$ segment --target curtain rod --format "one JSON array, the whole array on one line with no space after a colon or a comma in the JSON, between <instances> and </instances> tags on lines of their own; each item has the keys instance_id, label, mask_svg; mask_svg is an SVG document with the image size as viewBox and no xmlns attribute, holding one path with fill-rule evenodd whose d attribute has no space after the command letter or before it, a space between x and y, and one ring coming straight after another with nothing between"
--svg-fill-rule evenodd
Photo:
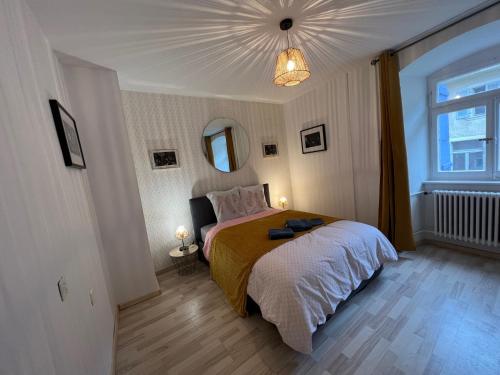
<instances>
[{"instance_id":1,"label":"curtain rod","mask_svg":"<svg viewBox=\"0 0 500 375\"><path fill-rule=\"evenodd\" d=\"M473 10L471 13L459 18L454 21L450 20L450 23L442 25L441 27L438 25L436 30L425 33L420 37L417 36L415 40L412 41L411 39L407 41L402 43L399 47L394 48L391 52L391 56L392 56L418 43L439 33L462 22L479 14L499 4L500 0L497 0L492 3L488 5L484 6L479 6L479 9ZM371 60L371 65L375 65L379 62L379 58Z\"/></svg>"}]
</instances>

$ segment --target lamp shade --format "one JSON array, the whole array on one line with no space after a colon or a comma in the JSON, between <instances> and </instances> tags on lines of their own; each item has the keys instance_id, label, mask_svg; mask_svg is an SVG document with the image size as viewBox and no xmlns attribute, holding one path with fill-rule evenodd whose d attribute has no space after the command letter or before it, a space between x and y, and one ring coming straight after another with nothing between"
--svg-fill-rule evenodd
<instances>
[{"instance_id":1,"label":"lamp shade","mask_svg":"<svg viewBox=\"0 0 500 375\"><path fill-rule=\"evenodd\" d=\"M288 202L286 197L282 197L279 199L279 203L282 207L283 209L285 206Z\"/></svg>"},{"instance_id":2,"label":"lamp shade","mask_svg":"<svg viewBox=\"0 0 500 375\"><path fill-rule=\"evenodd\" d=\"M182 240L186 239L189 235L189 233L185 227L181 225L181 226L178 227L176 231L176 237L178 240Z\"/></svg>"},{"instance_id":3,"label":"lamp shade","mask_svg":"<svg viewBox=\"0 0 500 375\"><path fill-rule=\"evenodd\" d=\"M294 86L309 78L311 74L307 63L302 52L296 48L287 48L280 53L277 58L274 78L273 83L279 86Z\"/></svg>"}]
</instances>

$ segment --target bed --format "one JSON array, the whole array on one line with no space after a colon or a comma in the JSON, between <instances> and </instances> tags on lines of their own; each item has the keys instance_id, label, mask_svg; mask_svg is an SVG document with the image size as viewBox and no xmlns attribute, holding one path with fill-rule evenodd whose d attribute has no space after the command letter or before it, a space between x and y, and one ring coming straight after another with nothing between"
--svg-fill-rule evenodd
<instances>
[{"instance_id":1,"label":"bed","mask_svg":"<svg viewBox=\"0 0 500 375\"><path fill-rule=\"evenodd\" d=\"M273 209L270 204L268 184L264 184L263 189L268 208L264 211L218 224L212 205L206 196L191 199L190 204L196 241L203 250L199 252L200 260L209 265L212 279L220 286L229 302L241 316L245 316L252 307L258 307L263 318L276 326L284 342L294 350L304 353L312 353L312 334L344 303L361 290L382 271L384 263L397 260L396 251L387 239L377 229L365 224L299 211ZM267 229L282 225L287 219L320 217L326 224L298 234L292 239L273 241L267 239Z\"/></svg>"}]
</instances>

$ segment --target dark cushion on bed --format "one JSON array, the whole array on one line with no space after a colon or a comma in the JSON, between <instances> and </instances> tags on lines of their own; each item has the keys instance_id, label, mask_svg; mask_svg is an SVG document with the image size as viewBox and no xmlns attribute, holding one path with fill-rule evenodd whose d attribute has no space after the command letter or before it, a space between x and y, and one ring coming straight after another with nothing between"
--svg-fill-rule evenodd
<instances>
[{"instance_id":1,"label":"dark cushion on bed","mask_svg":"<svg viewBox=\"0 0 500 375\"><path fill-rule=\"evenodd\" d=\"M294 232L292 229L288 228L283 228L281 229L269 229L268 234L270 240L285 239L294 237Z\"/></svg>"},{"instance_id":2,"label":"dark cushion on bed","mask_svg":"<svg viewBox=\"0 0 500 375\"><path fill-rule=\"evenodd\" d=\"M309 219L309 223L313 226L323 225L324 223L324 221L320 218L311 218L313 219Z\"/></svg>"},{"instance_id":3,"label":"dark cushion on bed","mask_svg":"<svg viewBox=\"0 0 500 375\"><path fill-rule=\"evenodd\" d=\"M311 223L307 220L299 219L291 219L286 221L285 226L287 228L289 228L295 232L305 231L311 229L312 227Z\"/></svg>"}]
</instances>

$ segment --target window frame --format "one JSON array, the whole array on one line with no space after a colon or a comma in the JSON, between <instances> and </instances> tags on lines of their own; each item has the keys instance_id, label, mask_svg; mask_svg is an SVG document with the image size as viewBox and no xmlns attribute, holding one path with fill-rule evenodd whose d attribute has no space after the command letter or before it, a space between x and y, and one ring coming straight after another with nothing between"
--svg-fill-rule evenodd
<instances>
[{"instance_id":1,"label":"window frame","mask_svg":"<svg viewBox=\"0 0 500 375\"><path fill-rule=\"evenodd\" d=\"M500 44L487 50L462 59L448 65L444 68L435 72L428 77L429 108L433 108L448 104L472 97L477 97L481 95L489 96L492 93L500 93L500 88L457 99L452 99L448 101L440 103L435 100L436 94L437 83L443 81L470 73L482 69L487 68L491 66L500 64ZM477 84L486 84L486 82Z\"/></svg>"},{"instance_id":2,"label":"window frame","mask_svg":"<svg viewBox=\"0 0 500 375\"><path fill-rule=\"evenodd\" d=\"M433 180L442 180L449 181L466 180L489 181L500 182L500 151L499 146L500 126L500 88L485 92L437 103L437 84L442 81L488 67L500 63L499 49L495 48L480 58L476 56L460 60L429 76L427 80L428 90L429 135L430 145L430 173ZM486 142L486 172L439 172L439 162L437 122L439 114L459 111L479 106L486 106L486 137L494 140Z\"/></svg>"},{"instance_id":3,"label":"window frame","mask_svg":"<svg viewBox=\"0 0 500 375\"><path fill-rule=\"evenodd\" d=\"M438 115L445 114L451 112L456 112L468 108L482 106L486 106L486 138L496 138L496 134L494 134L494 126L490 125L495 120L494 107L494 98L487 99L474 97L473 101L467 97L468 100L461 100L448 105L435 108L430 111L431 115L431 134L430 138L431 146L431 173L434 180L494 180L493 171L497 168L496 163L492 163L491 161L495 154L494 142L491 141L486 143L486 158L485 163L487 167L485 171L468 172L462 171L453 172L439 171L438 134Z\"/></svg>"}]
</instances>

